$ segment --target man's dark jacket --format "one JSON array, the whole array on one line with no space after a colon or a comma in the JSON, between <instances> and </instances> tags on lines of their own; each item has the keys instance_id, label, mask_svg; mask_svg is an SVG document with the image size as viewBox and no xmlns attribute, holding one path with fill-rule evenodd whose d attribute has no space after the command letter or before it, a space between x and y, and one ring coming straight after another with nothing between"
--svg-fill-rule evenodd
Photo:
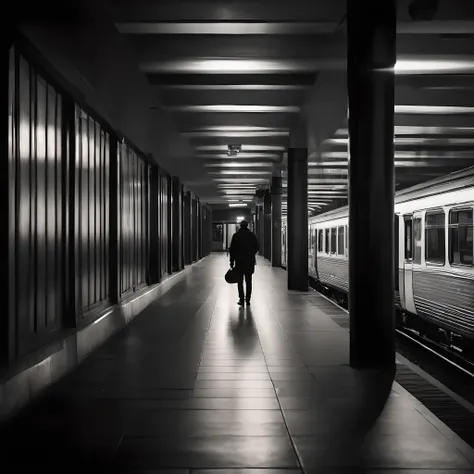
<instances>
[{"instance_id":1,"label":"man's dark jacket","mask_svg":"<svg viewBox=\"0 0 474 474\"><path fill-rule=\"evenodd\" d=\"M230 247L230 260L231 266L234 262L236 270L242 273L253 274L256 261L255 255L259 249L259 244L256 235L248 229L241 228L233 235Z\"/></svg>"}]
</instances>

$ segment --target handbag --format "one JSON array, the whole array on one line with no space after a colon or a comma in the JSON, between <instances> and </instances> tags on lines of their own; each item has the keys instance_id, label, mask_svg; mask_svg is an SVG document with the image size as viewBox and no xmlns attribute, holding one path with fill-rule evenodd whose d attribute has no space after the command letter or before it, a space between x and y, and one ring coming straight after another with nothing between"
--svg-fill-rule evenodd
<instances>
[{"instance_id":1,"label":"handbag","mask_svg":"<svg viewBox=\"0 0 474 474\"><path fill-rule=\"evenodd\" d=\"M227 283L232 284L238 283L239 275L235 268L230 268L225 275L225 279Z\"/></svg>"}]
</instances>

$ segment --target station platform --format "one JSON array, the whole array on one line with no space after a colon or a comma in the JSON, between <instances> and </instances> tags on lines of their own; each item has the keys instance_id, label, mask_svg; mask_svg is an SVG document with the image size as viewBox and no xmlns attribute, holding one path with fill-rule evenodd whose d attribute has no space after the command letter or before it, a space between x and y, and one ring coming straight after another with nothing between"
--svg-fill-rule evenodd
<instances>
[{"instance_id":1,"label":"station platform","mask_svg":"<svg viewBox=\"0 0 474 474\"><path fill-rule=\"evenodd\" d=\"M316 292L302 293L288 292L285 270L271 268L268 262L259 259L254 277L254 292L251 306L242 308L237 305L237 289L223 281L228 257L214 254L194 266L187 277L150 306L129 325L88 358L79 368L53 387L35 404L4 428L2 444L10 468L30 466L60 472L100 468L102 472L158 472L207 474L212 472L247 473L407 473L474 472L474 451L388 375L374 371L355 371L349 367L349 332L336 321L348 318L344 312Z\"/></svg>"}]
</instances>

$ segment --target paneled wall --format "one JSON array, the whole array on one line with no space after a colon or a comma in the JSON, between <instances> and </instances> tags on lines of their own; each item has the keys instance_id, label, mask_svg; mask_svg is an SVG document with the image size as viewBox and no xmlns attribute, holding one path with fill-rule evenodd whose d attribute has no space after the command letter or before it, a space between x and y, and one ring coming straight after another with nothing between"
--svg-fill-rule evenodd
<instances>
[{"instance_id":1,"label":"paneled wall","mask_svg":"<svg viewBox=\"0 0 474 474\"><path fill-rule=\"evenodd\" d=\"M99 306L108 303L109 291L108 254L110 194L109 190L110 136L99 123L78 106L76 106L75 169L75 186L74 207L76 220L75 225L76 233L75 237L76 245L76 311L79 318L85 318Z\"/></svg>"},{"instance_id":2,"label":"paneled wall","mask_svg":"<svg viewBox=\"0 0 474 474\"><path fill-rule=\"evenodd\" d=\"M86 105L77 103L63 83L57 80L50 65L44 66L13 48L9 53L8 105L7 153L1 163L0 205L5 229L2 248L4 257L0 272L5 297L4 304L6 316L0 319L0 369L22 361L23 357L52 342L59 340L75 328L86 326L148 284L158 283L166 275L183 267L182 258L188 264L205 255L210 246L204 234L207 212L197 198L184 190L178 179L173 179L150 158L145 155Z\"/></svg>"},{"instance_id":3,"label":"paneled wall","mask_svg":"<svg viewBox=\"0 0 474 474\"><path fill-rule=\"evenodd\" d=\"M169 258L170 236L169 227L170 210L169 187L169 177L161 173L159 183L159 215L160 223L159 232L160 248L161 270L161 277L162 277L171 272L169 264Z\"/></svg>"},{"instance_id":4,"label":"paneled wall","mask_svg":"<svg viewBox=\"0 0 474 474\"><path fill-rule=\"evenodd\" d=\"M210 208L206 206L202 206L202 246L203 256L207 255L211 253L212 245L212 220L213 222L212 212Z\"/></svg>"},{"instance_id":5,"label":"paneled wall","mask_svg":"<svg viewBox=\"0 0 474 474\"><path fill-rule=\"evenodd\" d=\"M10 265L3 261L4 271L8 271L12 298L10 309L14 332L10 335L17 341L16 347L11 348L18 357L39 344L45 338L49 338L62 327L64 276L64 221L65 217L64 174L63 96L37 72L23 56L10 50L8 110L9 211Z\"/></svg>"},{"instance_id":6,"label":"paneled wall","mask_svg":"<svg viewBox=\"0 0 474 474\"><path fill-rule=\"evenodd\" d=\"M120 198L119 205L120 233L120 287L121 295L135 291L146 284L147 253L147 187L146 164L128 144L124 143L119 146L119 194Z\"/></svg>"},{"instance_id":7,"label":"paneled wall","mask_svg":"<svg viewBox=\"0 0 474 474\"><path fill-rule=\"evenodd\" d=\"M191 223L192 219L191 198L191 194L188 192L184 192L183 199L183 229L184 251L184 258L185 264L190 264L192 257L192 248L191 250L192 242L192 236L191 234L192 230Z\"/></svg>"}]
</instances>

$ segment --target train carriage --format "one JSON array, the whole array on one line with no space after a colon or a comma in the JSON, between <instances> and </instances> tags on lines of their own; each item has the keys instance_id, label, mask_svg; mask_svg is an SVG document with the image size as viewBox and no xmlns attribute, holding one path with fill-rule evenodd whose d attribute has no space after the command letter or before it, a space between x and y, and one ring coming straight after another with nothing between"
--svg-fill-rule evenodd
<instances>
[{"instance_id":1,"label":"train carriage","mask_svg":"<svg viewBox=\"0 0 474 474\"><path fill-rule=\"evenodd\" d=\"M453 347L471 352L474 344L474 276L473 255L474 167L396 193L395 201L395 304L401 316L401 322L433 338L439 338ZM340 299L348 298L348 206L309 219L309 275Z\"/></svg>"}]
</instances>

